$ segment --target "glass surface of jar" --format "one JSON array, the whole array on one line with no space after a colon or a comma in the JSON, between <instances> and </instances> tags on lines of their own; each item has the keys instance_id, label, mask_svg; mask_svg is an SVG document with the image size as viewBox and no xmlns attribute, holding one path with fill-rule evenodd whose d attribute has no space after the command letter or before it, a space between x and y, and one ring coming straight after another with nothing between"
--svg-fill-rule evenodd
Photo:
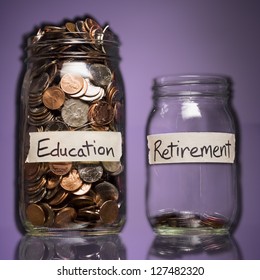
<instances>
[{"instance_id":1,"label":"glass surface of jar","mask_svg":"<svg viewBox=\"0 0 260 280\"><path fill-rule=\"evenodd\" d=\"M91 18L67 23L63 26L46 26L39 30L37 34L29 38L28 45L27 69L24 77L21 98L21 109L19 123L20 133L19 148L19 210L22 223L26 231L34 234L51 233L55 234L64 231L79 231L89 234L99 234L118 233L122 228L125 221L126 196L125 173L125 113L124 109L125 103L123 82L119 68L119 42L117 37L107 26L103 28Z\"/></svg>"},{"instance_id":2,"label":"glass surface of jar","mask_svg":"<svg viewBox=\"0 0 260 280\"><path fill-rule=\"evenodd\" d=\"M235 149L235 127L229 104L229 80L221 76L201 76L192 75L188 76L174 76L162 77L155 79L153 90L154 105L148 120L146 133L147 137L148 147L146 207L148 220L156 233L164 235L175 235L187 233L200 234L226 234L235 221L238 207Z\"/></svg>"}]
</instances>

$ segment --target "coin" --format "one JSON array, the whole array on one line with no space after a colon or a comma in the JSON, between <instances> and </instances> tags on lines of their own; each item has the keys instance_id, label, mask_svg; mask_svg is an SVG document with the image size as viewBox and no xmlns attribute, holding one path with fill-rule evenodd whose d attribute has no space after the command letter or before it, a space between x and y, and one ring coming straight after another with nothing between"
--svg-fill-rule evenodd
<instances>
[{"instance_id":1,"label":"coin","mask_svg":"<svg viewBox=\"0 0 260 280\"><path fill-rule=\"evenodd\" d=\"M118 216L119 211L118 206L116 202L112 200L108 200L101 205L99 213L100 215L100 219L101 219L103 223L107 224L111 224L115 222Z\"/></svg>"},{"instance_id":2,"label":"coin","mask_svg":"<svg viewBox=\"0 0 260 280\"><path fill-rule=\"evenodd\" d=\"M49 80L50 78L47 72L43 72L45 73L42 73L38 76L34 77L31 83L29 91L31 92L29 93L41 93L47 88L49 84Z\"/></svg>"},{"instance_id":3,"label":"coin","mask_svg":"<svg viewBox=\"0 0 260 280\"><path fill-rule=\"evenodd\" d=\"M60 85L62 90L66 93L70 95L71 95L75 94L81 91L84 85L84 80L82 76L74 74L67 73L61 78Z\"/></svg>"},{"instance_id":4,"label":"coin","mask_svg":"<svg viewBox=\"0 0 260 280\"><path fill-rule=\"evenodd\" d=\"M88 195L83 195L79 196L76 196L71 199L70 204L71 205L76 208L82 208L86 207L93 206L95 205L94 198Z\"/></svg>"},{"instance_id":5,"label":"coin","mask_svg":"<svg viewBox=\"0 0 260 280\"><path fill-rule=\"evenodd\" d=\"M66 227L70 226L70 222L71 223L76 219L77 215L76 210L74 208L70 207L67 207L59 211L56 215L55 219L55 223L57 227Z\"/></svg>"},{"instance_id":6,"label":"coin","mask_svg":"<svg viewBox=\"0 0 260 280\"><path fill-rule=\"evenodd\" d=\"M54 213L52 209L49 205L50 204L44 203L42 203L40 204L45 214L45 219L44 226L47 227L51 227L53 225L54 221Z\"/></svg>"},{"instance_id":7,"label":"coin","mask_svg":"<svg viewBox=\"0 0 260 280\"><path fill-rule=\"evenodd\" d=\"M78 127L84 125L88 120L88 115L89 105L84 102L78 99L70 99L66 100L63 107L61 111L61 115L65 123L73 127Z\"/></svg>"},{"instance_id":8,"label":"coin","mask_svg":"<svg viewBox=\"0 0 260 280\"><path fill-rule=\"evenodd\" d=\"M56 86L52 86L45 90L43 94L43 102L46 107L51 110L55 110L61 108L65 100L65 95L63 91L58 87Z\"/></svg>"},{"instance_id":9,"label":"coin","mask_svg":"<svg viewBox=\"0 0 260 280\"><path fill-rule=\"evenodd\" d=\"M48 205L55 206L59 205L65 201L69 194L69 193L62 188L58 188L58 189L57 193L56 191L54 197L51 198L48 203L50 204Z\"/></svg>"},{"instance_id":10,"label":"coin","mask_svg":"<svg viewBox=\"0 0 260 280\"><path fill-rule=\"evenodd\" d=\"M77 190L81 187L83 183L77 170L75 169L73 169L67 176L63 177L60 183L61 187L66 190L72 192L76 191Z\"/></svg>"},{"instance_id":11,"label":"coin","mask_svg":"<svg viewBox=\"0 0 260 280\"><path fill-rule=\"evenodd\" d=\"M24 176L27 181L33 180L33 179L37 178L37 174L39 170L40 166L40 164L38 163L25 163L24 166Z\"/></svg>"},{"instance_id":12,"label":"coin","mask_svg":"<svg viewBox=\"0 0 260 280\"><path fill-rule=\"evenodd\" d=\"M78 218L84 218L84 220L90 221L94 221L99 220L100 216L98 212L89 210L90 209L82 208L78 211Z\"/></svg>"},{"instance_id":13,"label":"coin","mask_svg":"<svg viewBox=\"0 0 260 280\"><path fill-rule=\"evenodd\" d=\"M48 123L45 128L45 131L65 131L69 130L68 126L64 122L56 120L54 121L52 121L48 122Z\"/></svg>"},{"instance_id":14,"label":"coin","mask_svg":"<svg viewBox=\"0 0 260 280\"><path fill-rule=\"evenodd\" d=\"M82 185L77 191L73 192L73 195L83 195L87 193L88 193L88 192L90 189L92 185L89 183L83 183Z\"/></svg>"},{"instance_id":15,"label":"coin","mask_svg":"<svg viewBox=\"0 0 260 280\"><path fill-rule=\"evenodd\" d=\"M86 164L80 164L79 166L78 164L78 169L80 178L84 181L88 183L93 183L97 181L101 178L103 174L103 170L102 166L98 165L90 164L84 165Z\"/></svg>"},{"instance_id":16,"label":"coin","mask_svg":"<svg viewBox=\"0 0 260 280\"><path fill-rule=\"evenodd\" d=\"M112 183L105 181L102 182L98 184L94 187L94 191L96 192L96 200L99 205L108 200L112 200L117 201L119 197L119 194L117 189Z\"/></svg>"},{"instance_id":17,"label":"coin","mask_svg":"<svg viewBox=\"0 0 260 280\"><path fill-rule=\"evenodd\" d=\"M106 86L111 82L112 78L112 74L110 69L106 66L102 64L94 64L90 65L89 69L91 76L91 78L94 84L100 86Z\"/></svg>"},{"instance_id":18,"label":"coin","mask_svg":"<svg viewBox=\"0 0 260 280\"><path fill-rule=\"evenodd\" d=\"M74 23L72 22L67 22L65 25L65 26L69 32L76 32L76 28Z\"/></svg>"},{"instance_id":19,"label":"coin","mask_svg":"<svg viewBox=\"0 0 260 280\"><path fill-rule=\"evenodd\" d=\"M29 204L26 209L26 215L28 220L32 225L37 226L43 226L45 221L45 214L42 208L42 207L37 204L33 203L34 204Z\"/></svg>"},{"instance_id":20,"label":"coin","mask_svg":"<svg viewBox=\"0 0 260 280\"><path fill-rule=\"evenodd\" d=\"M89 120L95 123L95 125L101 126L109 124L113 120L114 116L114 111L113 107L107 102L102 100L92 105L91 106L89 112Z\"/></svg>"},{"instance_id":21,"label":"coin","mask_svg":"<svg viewBox=\"0 0 260 280\"><path fill-rule=\"evenodd\" d=\"M105 170L111 173L117 173L118 176L119 172L118 174L119 170L121 172L122 170L122 166L120 161L116 161L112 162L102 162L102 164Z\"/></svg>"},{"instance_id":22,"label":"coin","mask_svg":"<svg viewBox=\"0 0 260 280\"><path fill-rule=\"evenodd\" d=\"M51 162L53 163L49 163L49 167L52 172L57 175L65 175L70 171L72 167L72 163L70 162Z\"/></svg>"},{"instance_id":23,"label":"coin","mask_svg":"<svg viewBox=\"0 0 260 280\"><path fill-rule=\"evenodd\" d=\"M58 186L62 178L62 176L61 175L57 175L52 173L48 173L47 176L48 176L46 184L46 188L49 189L53 189Z\"/></svg>"},{"instance_id":24,"label":"coin","mask_svg":"<svg viewBox=\"0 0 260 280\"><path fill-rule=\"evenodd\" d=\"M76 98L84 96L86 93L88 88L88 84L86 80L84 78L83 81L83 86L82 88L78 93L71 95L71 97Z\"/></svg>"}]
</instances>

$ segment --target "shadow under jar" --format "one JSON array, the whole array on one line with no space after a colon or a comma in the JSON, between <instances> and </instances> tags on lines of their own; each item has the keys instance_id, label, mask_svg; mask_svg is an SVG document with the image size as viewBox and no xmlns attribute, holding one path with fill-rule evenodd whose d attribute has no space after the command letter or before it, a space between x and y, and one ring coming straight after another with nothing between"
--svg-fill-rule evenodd
<instances>
[{"instance_id":1,"label":"shadow under jar","mask_svg":"<svg viewBox=\"0 0 260 280\"><path fill-rule=\"evenodd\" d=\"M235 153L235 127L228 101L229 97L229 81L223 76L190 76L173 76L157 78L154 83L153 108L149 117L147 127L148 154L147 171L147 189L146 200L147 216L152 227L156 233L164 235L195 234L227 234L235 220L237 211L237 187Z\"/></svg>"},{"instance_id":2,"label":"shadow under jar","mask_svg":"<svg viewBox=\"0 0 260 280\"><path fill-rule=\"evenodd\" d=\"M20 132L19 199L20 218L26 230L33 234L51 233L55 234L64 231L80 231L86 234L101 234L116 233L122 230L125 220L125 152L124 87L119 68L118 39L107 26L103 28L91 18L67 23L63 26L46 26L34 36L29 38L28 47L27 70L24 78L21 99L21 113L19 121Z\"/></svg>"}]
</instances>

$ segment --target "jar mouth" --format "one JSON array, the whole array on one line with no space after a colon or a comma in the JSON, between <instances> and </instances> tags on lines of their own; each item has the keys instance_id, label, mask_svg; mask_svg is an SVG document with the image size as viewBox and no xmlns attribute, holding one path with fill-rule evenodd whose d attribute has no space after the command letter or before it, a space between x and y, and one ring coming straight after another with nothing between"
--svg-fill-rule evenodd
<instances>
[{"instance_id":1,"label":"jar mouth","mask_svg":"<svg viewBox=\"0 0 260 280\"><path fill-rule=\"evenodd\" d=\"M209 95L218 94L225 95L229 94L230 79L226 76L222 75L197 75L191 74L193 75L175 75L161 76L154 79L153 87L154 93L154 97L158 96L181 95Z\"/></svg>"}]
</instances>

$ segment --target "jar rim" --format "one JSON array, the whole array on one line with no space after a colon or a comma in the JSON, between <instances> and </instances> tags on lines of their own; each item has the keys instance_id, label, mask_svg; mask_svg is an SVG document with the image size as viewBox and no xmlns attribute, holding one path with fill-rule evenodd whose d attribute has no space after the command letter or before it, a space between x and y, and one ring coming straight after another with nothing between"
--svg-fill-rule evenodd
<instances>
[{"instance_id":1,"label":"jar rim","mask_svg":"<svg viewBox=\"0 0 260 280\"><path fill-rule=\"evenodd\" d=\"M230 78L226 76L222 75L200 74L188 74L184 75L175 75L159 76L153 79L153 83L154 97L161 96L184 95L210 95L217 94L226 95L230 93L229 86L230 88Z\"/></svg>"},{"instance_id":2,"label":"jar rim","mask_svg":"<svg viewBox=\"0 0 260 280\"><path fill-rule=\"evenodd\" d=\"M168 86L194 84L229 84L229 79L227 76L221 75L200 74L199 74L187 74L183 75L173 75L161 76L154 78L154 86L160 87L161 86Z\"/></svg>"}]
</instances>

